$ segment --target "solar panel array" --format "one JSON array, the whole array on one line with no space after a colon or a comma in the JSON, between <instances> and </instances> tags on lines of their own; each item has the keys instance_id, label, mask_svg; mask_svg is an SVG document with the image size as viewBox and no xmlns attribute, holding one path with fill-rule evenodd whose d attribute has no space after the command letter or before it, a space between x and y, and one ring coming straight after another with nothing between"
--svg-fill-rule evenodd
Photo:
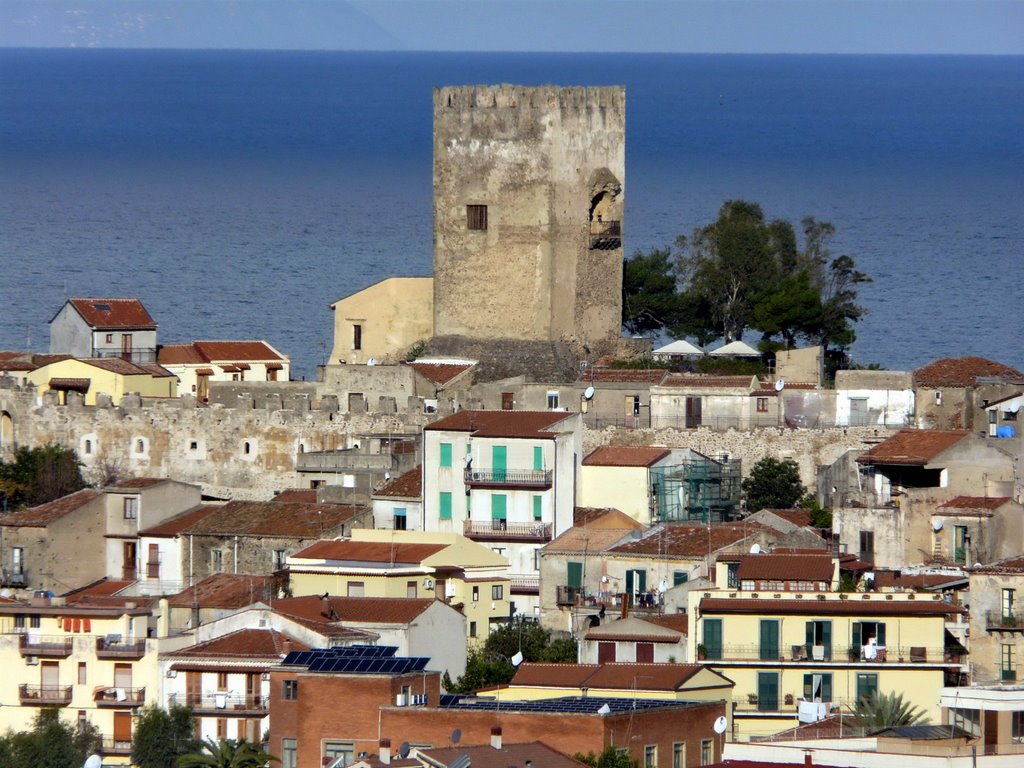
<instances>
[{"instance_id":1,"label":"solar panel array","mask_svg":"<svg viewBox=\"0 0 1024 768\"><path fill-rule=\"evenodd\" d=\"M282 662L283 665L306 667L308 671L368 674L402 674L424 670L430 659L426 657L396 657L397 647L391 646L377 646L356 645L352 646L314 649L289 653Z\"/></svg>"},{"instance_id":2,"label":"solar panel array","mask_svg":"<svg viewBox=\"0 0 1024 768\"><path fill-rule=\"evenodd\" d=\"M693 704L692 702L663 699L642 699L591 697L561 697L552 699L521 701L500 701L500 711L549 712L595 714L603 705L607 705L611 713L627 713L631 711L647 710L673 706ZM439 706L446 708L486 710L497 710L499 706L497 700L448 695L442 695Z\"/></svg>"}]
</instances>

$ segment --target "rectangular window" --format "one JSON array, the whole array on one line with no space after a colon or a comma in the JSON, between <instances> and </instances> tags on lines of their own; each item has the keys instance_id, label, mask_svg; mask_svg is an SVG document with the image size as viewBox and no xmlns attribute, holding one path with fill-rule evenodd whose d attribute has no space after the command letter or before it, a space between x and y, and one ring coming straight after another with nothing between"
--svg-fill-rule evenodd
<instances>
[{"instance_id":1,"label":"rectangular window","mask_svg":"<svg viewBox=\"0 0 1024 768\"><path fill-rule=\"evenodd\" d=\"M414 598L414 599L418 597L418 581L407 581L407 592L406 597L409 598Z\"/></svg>"},{"instance_id":2,"label":"rectangular window","mask_svg":"<svg viewBox=\"0 0 1024 768\"><path fill-rule=\"evenodd\" d=\"M967 564L967 558L968 530L967 526L955 525L953 528L953 555L954 563L962 565Z\"/></svg>"},{"instance_id":3,"label":"rectangular window","mask_svg":"<svg viewBox=\"0 0 1024 768\"><path fill-rule=\"evenodd\" d=\"M833 682L831 673L812 673L803 675L803 698L807 701L828 702L832 702L832 696Z\"/></svg>"},{"instance_id":4,"label":"rectangular window","mask_svg":"<svg viewBox=\"0 0 1024 768\"><path fill-rule=\"evenodd\" d=\"M858 673L856 680L856 694L858 700L871 698L876 694L878 687L878 675L875 673Z\"/></svg>"},{"instance_id":5,"label":"rectangular window","mask_svg":"<svg viewBox=\"0 0 1024 768\"><path fill-rule=\"evenodd\" d=\"M448 468L452 467L452 444L447 442L442 442L440 445L440 467L444 468Z\"/></svg>"},{"instance_id":6,"label":"rectangular window","mask_svg":"<svg viewBox=\"0 0 1024 768\"><path fill-rule=\"evenodd\" d=\"M406 508L394 508L393 517L394 530L407 530L407 519Z\"/></svg>"},{"instance_id":7,"label":"rectangular window","mask_svg":"<svg viewBox=\"0 0 1024 768\"><path fill-rule=\"evenodd\" d=\"M480 598L479 586L474 585L472 588L472 602L478 602Z\"/></svg>"},{"instance_id":8,"label":"rectangular window","mask_svg":"<svg viewBox=\"0 0 1024 768\"><path fill-rule=\"evenodd\" d=\"M567 586L571 588L581 588L583 585L583 562L568 561L567 564Z\"/></svg>"},{"instance_id":9,"label":"rectangular window","mask_svg":"<svg viewBox=\"0 0 1024 768\"><path fill-rule=\"evenodd\" d=\"M532 498L533 514L533 518L535 522L540 522L542 519L542 497L538 495L534 495Z\"/></svg>"},{"instance_id":10,"label":"rectangular window","mask_svg":"<svg viewBox=\"0 0 1024 768\"><path fill-rule=\"evenodd\" d=\"M832 622L828 620L812 620L805 623L805 643L803 652L805 660L820 661L831 661L832 641Z\"/></svg>"},{"instance_id":11,"label":"rectangular window","mask_svg":"<svg viewBox=\"0 0 1024 768\"><path fill-rule=\"evenodd\" d=\"M853 622L852 627L852 642L851 655L856 656L859 652L859 658L868 661L877 660L884 661L886 652L886 625L882 622Z\"/></svg>"},{"instance_id":12,"label":"rectangular window","mask_svg":"<svg viewBox=\"0 0 1024 768\"><path fill-rule=\"evenodd\" d=\"M223 552L220 550L210 550L211 570L212 573L219 573L223 572Z\"/></svg>"},{"instance_id":13,"label":"rectangular window","mask_svg":"<svg viewBox=\"0 0 1024 768\"><path fill-rule=\"evenodd\" d=\"M87 684L87 666L86 662L78 662L78 684L83 685Z\"/></svg>"},{"instance_id":14,"label":"rectangular window","mask_svg":"<svg viewBox=\"0 0 1024 768\"><path fill-rule=\"evenodd\" d=\"M112 333L109 333L105 334L105 343L109 343L107 344L113 343L113 335Z\"/></svg>"},{"instance_id":15,"label":"rectangular window","mask_svg":"<svg viewBox=\"0 0 1024 768\"><path fill-rule=\"evenodd\" d=\"M540 549L535 549L533 553L533 569L538 572L540 568L540 562L541 554Z\"/></svg>"},{"instance_id":16,"label":"rectangular window","mask_svg":"<svg viewBox=\"0 0 1024 768\"><path fill-rule=\"evenodd\" d=\"M470 230L483 231L488 229L488 212L487 205L474 204L466 205L467 223L467 228Z\"/></svg>"},{"instance_id":17,"label":"rectangular window","mask_svg":"<svg viewBox=\"0 0 1024 768\"><path fill-rule=\"evenodd\" d=\"M1011 736L1013 743L1024 743L1024 711L1016 711L1012 713L1011 724Z\"/></svg>"},{"instance_id":18,"label":"rectangular window","mask_svg":"<svg viewBox=\"0 0 1024 768\"><path fill-rule=\"evenodd\" d=\"M760 619L759 648L759 658L763 661L769 661L780 659L779 648L779 624L778 620L770 619Z\"/></svg>"},{"instance_id":19,"label":"rectangular window","mask_svg":"<svg viewBox=\"0 0 1024 768\"><path fill-rule=\"evenodd\" d=\"M353 324L353 350L362 350L362 324Z\"/></svg>"},{"instance_id":20,"label":"rectangular window","mask_svg":"<svg viewBox=\"0 0 1024 768\"><path fill-rule=\"evenodd\" d=\"M865 562L869 563L873 563L874 559L874 535L873 531L868 531L862 530L859 534L859 542L860 546L859 553L859 558Z\"/></svg>"},{"instance_id":21,"label":"rectangular window","mask_svg":"<svg viewBox=\"0 0 1024 768\"><path fill-rule=\"evenodd\" d=\"M494 529L499 530L504 530L507 526L507 496L504 494L491 494L491 515Z\"/></svg>"},{"instance_id":22,"label":"rectangular window","mask_svg":"<svg viewBox=\"0 0 1024 768\"><path fill-rule=\"evenodd\" d=\"M19 614L14 616L14 627L17 629L24 629L26 625L26 618L24 614Z\"/></svg>"},{"instance_id":23,"label":"rectangular window","mask_svg":"<svg viewBox=\"0 0 1024 768\"><path fill-rule=\"evenodd\" d=\"M533 451L533 469L536 471L543 471L544 465L543 446L534 446Z\"/></svg>"},{"instance_id":24,"label":"rectangular window","mask_svg":"<svg viewBox=\"0 0 1024 768\"><path fill-rule=\"evenodd\" d=\"M756 409L757 413L768 413L768 397L758 397L756 400Z\"/></svg>"},{"instance_id":25,"label":"rectangular window","mask_svg":"<svg viewBox=\"0 0 1024 768\"><path fill-rule=\"evenodd\" d=\"M675 742L673 745L673 753L672 768L686 768L686 746L685 742Z\"/></svg>"},{"instance_id":26,"label":"rectangular window","mask_svg":"<svg viewBox=\"0 0 1024 768\"><path fill-rule=\"evenodd\" d=\"M11 553L12 567L12 573L15 575L20 575L24 574L24 547L12 547Z\"/></svg>"},{"instance_id":27,"label":"rectangular window","mask_svg":"<svg viewBox=\"0 0 1024 768\"><path fill-rule=\"evenodd\" d=\"M477 622L472 620L469 624L469 637L473 638L477 637Z\"/></svg>"},{"instance_id":28,"label":"rectangular window","mask_svg":"<svg viewBox=\"0 0 1024 768\"><path fill-rule=\"evenodd\" d=\"M327 765L339 758L343 758L342 765L349 765L353 762L354 752L354 746L352 742L330 741L324 741L324 764Z\"/></svg>"},{"instance_id":29,"label":"rectangular window","mask_svg":"<svg viewBox=\"0 0 1024 768\"><path fill-rule=\"evenodd\" d=\"M445 491L439 493L439 520L452 520L452 496L451 492L443 492Z\"/></svg>"},{"instance_id":30,"label":"rectangular window","mask_svg":"<svg viewBox=\"0 0 1024 768\"><path fill-rule=\"evenodd\" d=\"M559 408L559 391L547 391L547 410L553 410Z\"/></svg>"},{"instance_id":31,"label":"rectangular window","mask_svg":"<svg viewBox=\"0 0 1024 768\"><path fill-rule=\"evenodd\" d=\"M136 497L125 497L123 500L123 518L127 520L134 520L138 518L138 513L139 499Z\"/></svg>"},{"instance_id":32,"label":"rectangular window","mask_svg":"<svg viewBox=\"0 0 1024 768\"><path fill-rule=\"evenodd\" d=\"M1012 643L1001 644L1001 680L1005 682L1014 681L1017 679L1016 668L1015 649Z\"/></svg>"},{"instance_id":33,"label":"rectangular window","mask_svg":"<svg viewBox=\"0 0 1024 768\"><path fill-rule=\"evenodd\" d=\"M701 743L701 765L710 765L714 762L713 745L713 739L704 739Z\"/></svg>"},{"instance_id":34,"label":"rectangular window","mask_svg":"<svg viewBox=\"0 0 1024 768\"><path fill-rule=\"evenodd\" d=\"M281 768L297 768L297 740L293 738L283 738L281 742Z\"/></svg>"},{"instance_id":35,"label":"rectangular window","mask_svg":"<svg viewBox=\"0 0 1024 768\"><path fill-rule=\"evenodd\" d=\"M361 581L349 581L347 584L347 597L361 597L365 596L365 583Z\"/></svg>"},{"instance_id":36,"label":"rectangular window","mask_svg":"<svg viewBox=\"0 0 1024 768\"><path fill-rule=\"evenodd\" d=\"M279 549L273 551L272 560L272 566L274 571L284 570L286 563L286 550Z\"/></svg>"},{"instance_id":37,"label":"rectangular window","mask_svg":"<svg viewBox=\"0 0 1024 768\"><path fill-rule=\"evenodd\" d=\"M981 736L981 714L980 710L974 709L953 709L953 725L966 731L975 737Z\"/></svg>"},{"instance_id":38,"label":"rectangular window","mask_svg":"<svg viewBox=\"0 0 1024 768\"><path fill-rule=\"evenodd\" d=\"M492 447L492 463L493 481L502 483L506 481L507 473L507 446L496 445Z\"/></svg>"},{"instance_id":39,"label":"rectangular window","mask_svg":"<svg viewBox=\"0 0 1024 768\"><path fill-rule=\"evenodd\" d=\"M714 618L705 618L703 621L703 642L705 655L705 659L712 660L722 660L722 619Z\"/></svg>"},{"instance_id":40,"label":"rectangular window","mask_svg":"<svg viewBox=\"0 0 1024 768\"><path fill-rule=\"evenodd\" d=\"M216 680L217 690L222 691L228 690L228 672L217 672L217 678Z\"/></svg>"},{"instance_id":41,"label":"rectangular window","mask_svg":"<svg viewBox=\"0 0 1024 768\"><path fill-rule=\"evenodd\" d=\"M29 629L39 629L41 626L41 618L38 614L30 616L29 621Z\"/></svg>"},{"instance_id":42,"label":"rectangular window","mask_svg":"<svg viewBox=\"0 0 1024 768\"><path fill-rule=\"evenodd\" d=\"M503 600L503 585L492 585L492 600Z\"/></svg>"},{"instance_id":43,"label":"rectangular window","mask_svg":"<svg viewBox=\"0 0 1024 768\"><path fill-rule=\"evenodd\" d=\"M688 572L684 571L677 571L679 570L673 572L673 578L672 585L673 587L681 585L687 583L688 579Z\"/></svg>"},{"instance_id":44,"label":"rectangular window","mask_svg":"<svg viewBox=\"0 0 1024 768\"><path fill-rule=\"evenodd\" d=\"M1001 590L1001 618L1013 620L1015 608L1014 604L1015 598L1015 590L1006 588Z\"/></svg>"},{"instance_id":45,"label":"rectangular window","mask_svg":"<svg viewBox=\"0 0 1024 768\"><path fill-rule=\"evenodd\" d=\"M228 726L226 718L218 718L216 722L216 733L219 740L227 739L228 735Z\"/></svg>"},{"instance_id":46,"label":"rectangular window","mask_svg":"<svg viewBox=\"0 0 1024 768\"><path fill-rule=\"evenodd\" d=\"M298 679L287 679L283 681L282 696L283 700L297 700L298 696Z\"/></svg>"},{"instance_id":47,"label":"rectangular window","mask_svg":"<svg viewBox=\"0 0 1024 768\"><path fill-rule=\"evenodd\" d=\"M644 764L645 768L657 768L657 745L646 745L644 749Z\"/></svg>"}]
</instances>

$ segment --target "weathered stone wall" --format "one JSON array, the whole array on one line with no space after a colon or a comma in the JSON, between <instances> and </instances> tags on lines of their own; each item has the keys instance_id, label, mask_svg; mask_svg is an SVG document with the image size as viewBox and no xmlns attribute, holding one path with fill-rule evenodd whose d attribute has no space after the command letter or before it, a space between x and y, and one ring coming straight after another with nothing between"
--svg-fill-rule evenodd
<instances>
[{"instance_id":1,"label":"weathered stone wall","mask_svg":"<svg viewBox=\"0 0 1024 768\"><path fill-rule=\"evenodd\" d=\"M441 87L434 92L434 334L440 336L568 342L578 347L620 337L622 246L591 248L591 221L622 221L625 168L625 93L622 87L588 88L498 86ZM487 228L468 229L466 205L487 205Z\"/></svg>"}]
</instances>

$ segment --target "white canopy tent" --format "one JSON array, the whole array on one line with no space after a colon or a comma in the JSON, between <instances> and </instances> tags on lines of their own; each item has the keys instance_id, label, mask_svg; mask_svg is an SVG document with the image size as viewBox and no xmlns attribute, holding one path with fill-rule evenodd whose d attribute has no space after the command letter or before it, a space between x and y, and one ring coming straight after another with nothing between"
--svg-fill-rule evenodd
<instances>
[{"instance_id":1,"label":"white canopy tent","mask_svg":"<svg viewBox=\"0 0 1024 768\"><path fill-rule=\"evenodd\" d=\"M703 349L685 340L677 340L668 344L653 351L654 356L703 356L705 353Z\"/></svg>"},{"instance_id":2,"label":"white canopy tent","mask_svg":"<svg viewBox=\"0 0 1024 768\"><path fill-rule=\"evenodd\" d=\"M744 342L737 340L716 349L708 353L712 356L721 357L760 357L760 352Z\"/></svg>"}]
</instances>

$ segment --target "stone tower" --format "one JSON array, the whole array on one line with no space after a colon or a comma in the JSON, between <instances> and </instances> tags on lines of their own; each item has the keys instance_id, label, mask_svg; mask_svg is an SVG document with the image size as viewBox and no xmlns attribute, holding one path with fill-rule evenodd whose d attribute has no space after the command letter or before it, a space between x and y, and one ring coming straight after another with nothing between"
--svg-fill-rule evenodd
<instances>
[{"instance_id":1,"label":"stone tower","mask_svg":"<svg viewBox=\"0 0 1024 768\"><path fill-rule=\"evenodd\" d=\"M623 87L499 86L440 87L434 91L434 335L481 341L562 342L581 357L585 345L593 354L612 350L621 334L622 231L625 160L625 91Z\"/></svg>"}]
</instances>

